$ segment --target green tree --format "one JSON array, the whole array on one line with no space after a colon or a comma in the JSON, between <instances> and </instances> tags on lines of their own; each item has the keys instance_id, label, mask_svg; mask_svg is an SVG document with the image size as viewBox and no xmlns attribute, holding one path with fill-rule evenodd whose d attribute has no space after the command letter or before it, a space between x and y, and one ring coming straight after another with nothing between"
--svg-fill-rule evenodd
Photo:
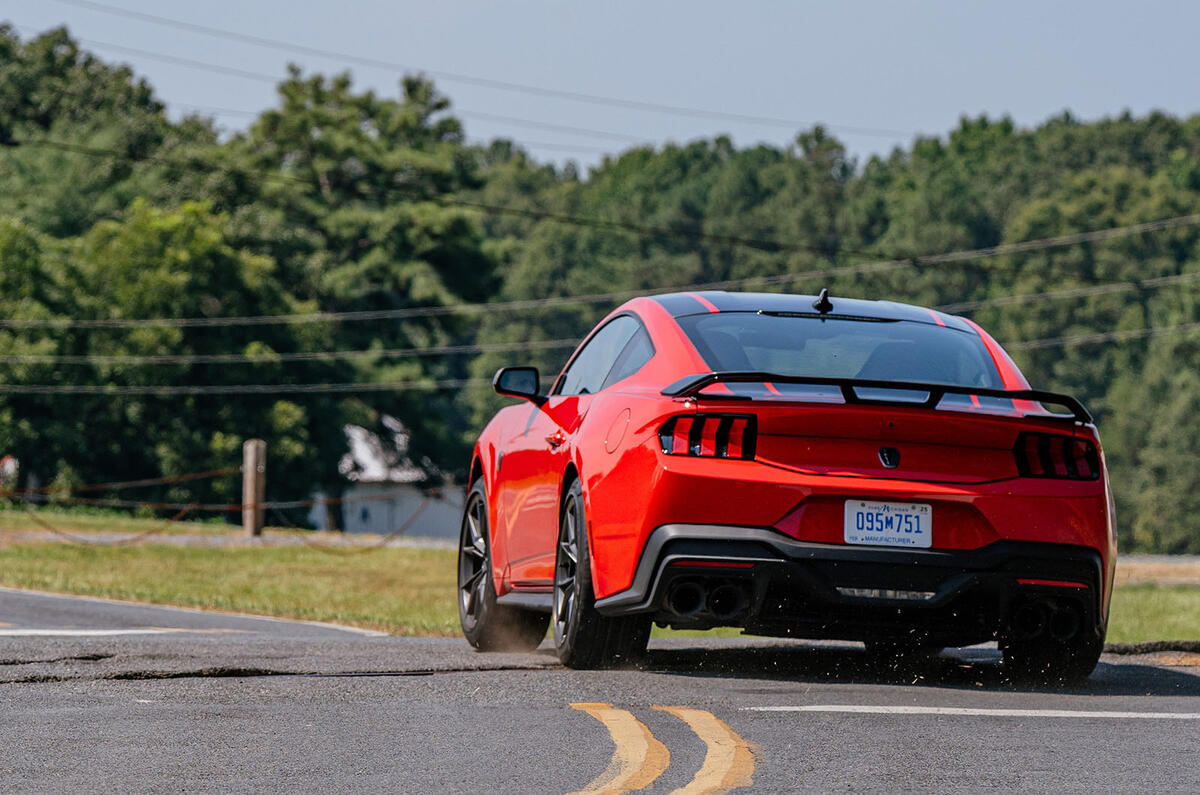
<instances>
[{"instance_id":1,"label":"green tree","mask_svg":"<svg viewBox=\"0 0 1200 795\"><path fill-rule=\"evenodd\" d=\"M114 388L116 396L12 395L3 402L20 430L5 441L27 472L37 472L44 482L65 471L84 482L136 479L155 472L170 475L238 465L240 439L261 435L270 444L273 465L305 485L335 480L337 455L313 455L312 442L320 440L331 453L338 450L330 436L340 435L339 413L329 398L309 398L304 407L262 395L235 400L211 396L164 396L120 394L121 387L186 386L254 382L305 383L324 378L321 363L283 367L271 353L322 342L311 330L307 339L283 325L255 331L251 338L239 329L166 327L47 330L5 334L10 350L22 338L22 350L92 357L87 366L29 365L23 372L9 366L5 379L11 383L94 384ZM75 299L64 314L77 319L282 314L297 306L275 280L271 260L233 248L226 239L223 219L200 204L187 204L173 212L135 203L122 221L103 221L61 252L77 266L60 272L38 267L51 283L28 292L69 295ZM242 352L256 357L249 365L182 364L150 367L109 362L103 357L158 354L167 351L177 355ZM36 238L9 222L0 235L0 254L6 275L37 260ZM53 318L55 301L16 295L5 309L8 317ZM237 499L237 483L227 480L187 487L223 499ZM277 480L274 491L297 497L293 483Z\"/></svg>"},{"instance_id":2,"label":"green tree","mask_svg":"<svg viewBox=\"0 0 1200 795\"><path fill-rule=\"evenodd\" d=\"M295 67L280 87L280 107L264 112L247 133L234 137L227 145L196 150L193 171L218 207L228 213L241 246L269 255L278 265L278 277L291 295L325 312L418 310L414 317L397 321L341 324L329 329L325 345L337 349L397 349L453 344L472 339L472 325L462 318L437 313L438 306L484 300L494 288L494 262L485 247L476 213L447 201L456 191L477 188L476 161L464 146L460 123L448 114L449 104L427 81L408 77L401 83L402 97L395 100L353 91L349 75L303 77ZM400 417L411 433L414 452L432 468L464 468L460 409L453 390L429 390L360 395L357 414L374 422L384 413ZM340 381L435 381L465 377L467 363L460 357L380 357L345 363L338 370Z\"/></svg>"},{"instance_id":3,"label":"green tree","mask_svg":"<svg viewBox=\"0 0 1200 795\"><path fill-rule=\"evenodd\" d=\"M12 215L58 238L80 234L100 219L112 217L139 197L154 193L163 179L162 166L153 160L160 150L183 144L216 141L211 125L196 119L172 125L146 81L135 78L128 67L108 65L84 50L61 27L21 43L8 25L0 25L0 142L7 146L0 164L0 215Z\"/></svg>"}]
</instances>

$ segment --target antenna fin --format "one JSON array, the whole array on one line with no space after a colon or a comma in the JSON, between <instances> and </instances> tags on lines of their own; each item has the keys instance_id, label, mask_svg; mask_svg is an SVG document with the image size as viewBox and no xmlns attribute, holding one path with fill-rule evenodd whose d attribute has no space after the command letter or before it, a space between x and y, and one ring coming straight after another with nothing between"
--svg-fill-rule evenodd
<instances>
[{"instance_id":1,"label":"antenna fin","mask_svg":"<svg viewBox=\"0 0 1200 795\"><path fill-rule=\"evenodd\" d=\"M833 310L833 306L829 296L829 292L828 288L822 288L817 299L812 305L820 314L826 314Z\"/></svg>"}]
</instances>

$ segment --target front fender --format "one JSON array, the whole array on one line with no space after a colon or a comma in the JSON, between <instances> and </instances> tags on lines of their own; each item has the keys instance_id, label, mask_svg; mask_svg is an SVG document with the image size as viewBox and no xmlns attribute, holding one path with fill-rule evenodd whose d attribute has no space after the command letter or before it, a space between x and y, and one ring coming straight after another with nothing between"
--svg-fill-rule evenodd
<instances>
[{"instance_id":1,"label":"front fender","mask_svg":"<svg viewBox=\"0 0 1200 795\"><path fill-rule=\"evenodd\" d=\"M497 532L499 526L496 496L500 473L504 440L511 436L510 425L521 412L521 405L507 407L497 413L480 434L472 453L471 474L482 478L487 500L488 540L492 559L493 579L499 593L504 590L508 557L505 539Z\"/></svg>"}]
</instances>

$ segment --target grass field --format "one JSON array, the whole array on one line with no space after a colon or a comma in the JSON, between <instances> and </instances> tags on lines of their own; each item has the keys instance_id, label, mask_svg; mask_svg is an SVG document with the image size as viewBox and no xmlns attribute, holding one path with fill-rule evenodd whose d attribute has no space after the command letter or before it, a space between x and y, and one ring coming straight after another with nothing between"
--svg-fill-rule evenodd
<instances>
[{"instance_id":1,"label":"grass field","mask_svg":"<svg viewBox=\"0 0 1200 795\"><path fill-rule=\"evenodd\" d=\"M404 635L446 635L456 632L454 551L448 550L389 548L364 552L348 549L324 551L306 547L264 547L205 548L156 545L125 547L95 547L41 543L0 545L0 585L138 601L349 624Z\"/></svg>"},{"instance_id":2,"label":"grass field","mask_svg":"<svg viewBox=\"0 0 1200 795\"><path fill-rule=\"evenodd\" d=\"M227 533L230 526L222 521L220 517L210 517L206 520L169 523L157 518L142 518L115 511L98 508L75 507L68 510L59 509L54 506L24 508L13 505L0 505L0 530L34 530L45 529L38 523L39 519L54 528L67 532L112 532L127 533L152 532L200 534Z\"/></svg>"},{"instance_id":3,"label":"grass field","mask_svg":"<svg viewBox=\"0 0 1200 795\"><path fill-rule=\"evenodd\" d=\"M389 548L367 551L315 549L311 547L249 547L205 548L164 545L120 547L82 546L52 543L4 543L0 539L0 585L165 604L343 623L403 635L457 635L458 627L454 595L454 551L437 549ZM1200 586L1132 584L1116 587L1109 633L1110 642L1133 642L1149 640L1200 640Z\"/></svg>"},{"instance_id":4,"label":"grass field","mask_svg":"<svg viewBox=\"0 0 1200 795\"><path fill-rule=\"evenodd\" d=\"M1112 643L1158 640L1200 640L1200 587L1175 585L1167 586L1141 584L1118 586L1114 590L1108 639Z\"/></svg>"}]
</instances>

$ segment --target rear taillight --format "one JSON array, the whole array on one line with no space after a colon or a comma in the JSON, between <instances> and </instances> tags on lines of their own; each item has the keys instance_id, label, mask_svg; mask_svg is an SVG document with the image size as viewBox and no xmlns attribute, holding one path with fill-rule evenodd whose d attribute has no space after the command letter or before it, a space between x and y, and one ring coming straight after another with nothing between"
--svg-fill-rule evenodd
<instances>
[{"instance_id":1,"label":"rear taillight","mask_svg":"<svg viewBox=\"0 0 1200 795\"><path fill-rule=\"evenodd\" d=\"M1026 477L1059 478L1089 480L1099 479L1100 473L1099 457L1094 444L1088 439L1042 433L1022 432L1013 448L1019 473Z\"/></svg>"},{"instance_id":2,"label":"rear taillight","mask_svg":"<svg viewBox=\"0 0 1200 795\"><path fill-rule=\"evenodd\" d=\"M753 460L755 451L755 418L749 415L697 414L675 417L667 421L658 432L664 454Z\"/></svg>"}]
</instances>

